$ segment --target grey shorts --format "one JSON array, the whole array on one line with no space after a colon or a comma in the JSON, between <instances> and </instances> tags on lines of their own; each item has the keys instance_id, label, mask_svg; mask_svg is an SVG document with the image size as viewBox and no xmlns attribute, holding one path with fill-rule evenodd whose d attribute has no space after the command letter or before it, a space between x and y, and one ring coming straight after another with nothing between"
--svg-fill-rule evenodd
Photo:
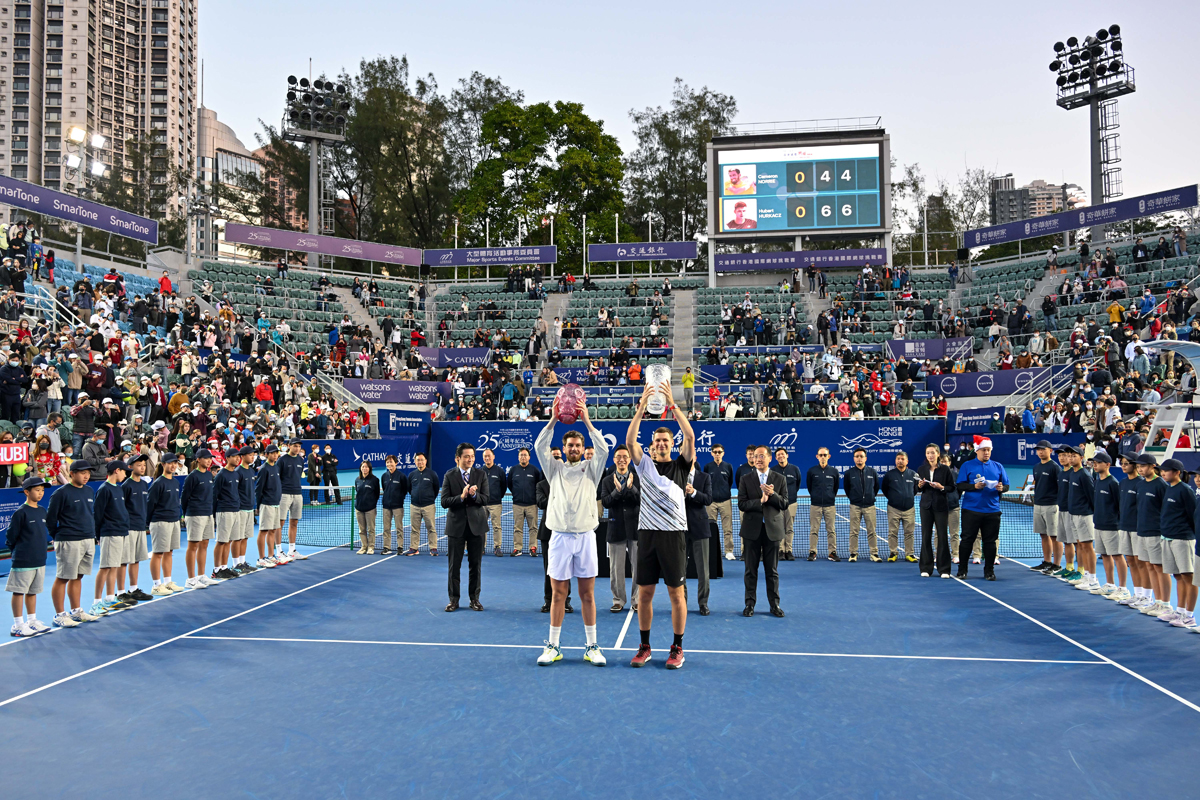
<instances>
[{"instance_id":1,"label":"grey shorts","mask_svg":"<svg viewBox=\"0 0 1200 800\"><path fill-rule=\"evenodd\" d=\"M231 542L237 539L237 535L240 529L240 520L239 516L240 512L232 511L234 512L216 512L216 538L219 543L226 543Z\"/></svg>"},{"instance_id":2,"label":"grey shorts","mask_svg":"<svg viewBox=\"0 0 1200 800\"><path fill-rule=\"evenodd\" d=\"M179 521L173 522L150 522L151 549L153 553L165 553L180 548L181 527Z\"/></svg>"},{"instance_id":3,"label":"grey shorts","mask_svg":"<svg viewBox=\"0 0 1200 800\"><path fill-rule=\"evenodd\" d=\"M212 516L186 516L185 521L187 532L187 540L190 542L198 542L212 539L214 532L214 520Z\"/></svg>"},{"instance_id":4,"label":"grey shorts","mask_svg":"<svg viewBox=\"0 0 1200 800\"><path fill-rule=\"evenodd\" d=\"M1058 526L1058 510L1056 505L1033 505L1033 531L1040 535L1046 535L1052 538L1057 538Z\"/></svg>"},{"instance_id":5,"label":"grey shorts","mask_svg":"<svg viewBox=\"0 0 1200 800\"><path fill-rule=\"evenodd\" d=\"M1087 543L1092 542L1095 538L1095 533L1092 515L1078 515L1072 514L1068 516L1072 529L1072 541L1076 543Z\"/></svg>"},{"instance_id":6,"label":"grey shorts","mask_svg":"<svg viewBox=\"0 0 1200 800\"><path fill-rule=\"evenodd\" d=\"M22 570L18 571L14 570L10 571L8 577L5 591L16 594L30 594L35 595L40 594L43 590L45 566L34 569Z\"/></svg>"},{"instance_id":7,"label":"grey shorts","mask_svg":"<svg viewBox=\"0 0 1200 800\"><path fill-rule=\"evenodd\" d=\"M132 564L149 560L149 552L147 544L147 531L143 530L141 531L130 531L130 533L126 538L126 552L124 562L126 564Z\"/></svg>"},{"instance_id":8,"label":"grey shorts","mask_svg":"<svg viewBox=\"0 0 1200 800\"><path fill-rule=\"evenodd\" d=\"M1096 529L1096 554L1102 556L1113 556L1122 555L1120 548L1120 532L1116 530L1106 530Z\"/></svg>"},{"instance_id":9,"label":"grey shorts","mask_svg":"<svg viewBox=\"0 0 1200 800\"><path fill-rule=\"evenodd\" d=\"M1171 575L1194 573L1194 552L1196 544L1195 540L1173 539L1162 539L1160 543L1162 554L1162 566L1164 573Z\"/></svg>"},{"instance_id":10,"label":"grey shorts","mask_svg":"<svg viewBox=\"0 0 1200 800\"><path fill-rule=\"evenodd\" d=\"M1162 558L1161 537L1156 534L1151 536L1135 536L1134 544L1136 557L1142 561L1154 564L1162 565Z\"/></svg>"},{"instance_id":11,"label":"grey shorts","mask_svg":"<svg viewBox=\"0 0 1200 800\"><path fill-rule=\"evenodd\" d=\"M1131 557L1136 556L1136 553L1134 541L1138 538L1135 532L1124 530L1118 530L1119 538L1118 551L1120 555Z\"/></svg>"},{"instance_id":12,"label":"grey shorts","mask_svg":"<svg viewBox=\"0 0 1200 800\"><path fill-rule=\"evenodd\" d=\"M127 540L130 534L123 536L105 536L100 539L100 551L98 568L102 569L111 568L118 568L127 563L124 559L128 550Z\"/></svg>"},{"instance_id":13,"label":"grey shorts","mask_svg":"<svg viewBox=\"0 0 1200 800\"><path fill-rule=\"evenodd\" d=\"M239 512L240 518L240 527L237 540L246 540L252 535L254 528L254 510L243 510Z\"/></svg>"},{"instance_id":14,"label":"grey shorts","mask_svg":"<svg viewBox=\"0 0 1200 800\"><path fill-rule=\"evenodd\" d=\"M302 495L283 494L280 506L280 518L281 522L286 519L299 521L302 517L303 501Z\"/></svg>"},{"instance_id":15,"label":"grey shorts","mask_svg":"<svg viewBox=\"0 0 1200 800\"><path fill-rule=\"evenodd\" d=\"M273 530L281 527L281 505L262 505L259 509L259 523L260 531L265 530Z\"/></svg>"},{"instance_id":16,"label":"grey shorts","mask_svg":"<svg viewBox=\"0 0 1200 800\"><path fill-rule=\"evenodd\" d=\"M1060 511L1058 515L1057 526L1057 538L1060 543L1066 544L1070 544L1075 541L1073 537L1074 533L1073 527L1071 523L1071 515L1064 511Z\"/></svg>"},{"instance_id":17,"label":"grey shorts","mask_svg":"<svg viewBox=\"0 0 1200 800\"><path fill-rule=\"evenodd\" d=\"M94 554L94 539L84 540L56 541L54 547L56 558L56 577L61 579L74 580L91 573Z\"/></svg>"}]
</instances>

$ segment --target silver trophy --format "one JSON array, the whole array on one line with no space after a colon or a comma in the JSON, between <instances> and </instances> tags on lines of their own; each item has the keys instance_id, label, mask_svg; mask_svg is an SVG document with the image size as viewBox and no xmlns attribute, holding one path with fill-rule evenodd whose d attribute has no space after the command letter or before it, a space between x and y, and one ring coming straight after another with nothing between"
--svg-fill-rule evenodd
<instances>
[{"instance_id":1,"label":"silver trophy","mask_svg":"<svg viewBox=\"0 0 1200 800\"><path fill-rule=\"evenodd\" d=\"M670 367L664 364L655 364L647 366L645 373L647 385L654 386L657 390L651 397L647 404L647 412L656 417L661 416L666 409L666 397L661 387L670 385L671 379L671 372Z\"/></svg>"}]
</instances>

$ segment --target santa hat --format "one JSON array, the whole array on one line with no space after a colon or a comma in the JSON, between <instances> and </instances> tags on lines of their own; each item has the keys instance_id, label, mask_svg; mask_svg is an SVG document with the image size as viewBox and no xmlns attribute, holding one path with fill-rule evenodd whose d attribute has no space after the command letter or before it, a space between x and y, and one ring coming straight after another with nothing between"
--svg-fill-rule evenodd
<instances>
[{"instance_id":1,"label":"santa hat","mask_svg":"<svg viewBox=\"0 0 1200 800\"><path fill-rule=\"evenodd\" d=\"M974 449L987 448L992 448L992 443L989 438L976 435L973 437L974 441Z\"/></svg>"}]
</instances>

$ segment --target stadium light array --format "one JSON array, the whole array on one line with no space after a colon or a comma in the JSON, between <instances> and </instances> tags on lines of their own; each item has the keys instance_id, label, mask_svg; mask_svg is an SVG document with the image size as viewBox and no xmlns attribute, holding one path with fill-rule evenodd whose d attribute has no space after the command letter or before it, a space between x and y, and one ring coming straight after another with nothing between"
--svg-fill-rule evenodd
<instances>
[{"instance_id":1,"label":"stadium light array","mask_svg":"<svg viewBox=\"0 0 1200 800\"><path fill-rule=\"evenodd\" d=\"M298 78L294 75L288 77L288 88L286 94L285 123L287 127L299 131L314 131L343 136L350 106L346 85L320 79Z\"/></svg>"},{"instance_id":2,"label":"stadium light array","mask_svg":"<svg viewBox=\"0 0 1200 800\"><path fill-rule=\"evenodd\" d=\"M1104 99L1134 92L1134 70L1125 62L1121 26L1114 24L1082 39L1073 36L1053 44L1054 56L1048 67L1056 76L1055 80L1058 94L1058 104L1067 110L1087 105L1095 98Z\"/></svg>"}]
</instances>

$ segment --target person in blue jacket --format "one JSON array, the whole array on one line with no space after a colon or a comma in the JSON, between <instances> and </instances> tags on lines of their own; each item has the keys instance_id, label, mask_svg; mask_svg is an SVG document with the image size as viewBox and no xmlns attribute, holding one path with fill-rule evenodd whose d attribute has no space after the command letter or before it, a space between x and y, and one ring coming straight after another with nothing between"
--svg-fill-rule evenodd
<instances>
[{"instance_id":1,"label":"person in blue jacket","mask_svg":"<svg viewBox=\"0 0 1200 800\"><path fill-rule=\"evenodd\" d=\"M388 455L385 460L385 469L380 478L380 488L383 512L382 517L382 538L380 554L387 555L391 554L392 530L394 525L397 553L404 551L404 538L403 511L405 498L408 492L408 484L406 475L398 470L398 458L394 455Z\"/></svg>"},{"instance_id":2,"label":"person in blue jacket","mask_svg":"<svg viewBox=\"0 0 1200 800\"><path fill-rule=\"evenodd\" d=\"M279 464L280 450L276 444L271 444L265 449L266 462L258 470L255 483L255 497L259 515L259 525L258 544L259 556L257 564L258 568L273 568L279 564L273 556L281 547L282 532L281 505L283 494L281 471Z\"/></svg>"},{"instance_id":3,"label":"person in blue jacket","mask_svg":"<svg viewBox=\"0 0 1200 800\"><path fill-rule=\"evenodd\" d=\"M861 525L865 523L867 532L870 560L877 563L884 561L879 555L876 534L876 525L875 498L880 488L880 481L874 468L867 465L867 454L865 449L858 447L853 452L854 466L848 469L843 477L843 488L849 502L850 548L849 562L856 562L858 554L859 533Z\"/></svg>"},{"instance_id":4,"label":"person in blue jacket","mask_svg":"<svg viewBox=\"0 0 1200 800\"><path fill-rule=\"evenodd\" d=\"M957 487L961 494L961 524L962 530L959 555L960 561L956 578L967 578L968 562L975 539L981 536L984 561L984 576L986 580L995 581L996 546L1001 522L1000 498L1008 490L1010 483L1004 467L991 459L992 443L990 439L976 435L974 439L975 458L963 464L959 471Z\"/></svg>"},{"instance_id":5,"label":"person in blue jacket","mask_svg":"<svg viewBox=\"0 0 1200 800\"><path fill-rule=\"evenodd\" d=\"M165 453L160 464L161 473L151 484L147 501L147 517L151 541L151 572L154 584L150 595L164 596L183 591L184 587L175 584L172 579L173 551L180 546L180 538L182 511L180 500L180 484L173 476L180 457L173 453Z\"/></svg>"},{"instance_id":6,"label":"person in blue jacket","mask_svg":"<svg viewBox=\"0 0 1200 800\"><path fill-rule=\"evenodd\" d=\"M217 583L205 574L208 543L214 537L215 527L213 505L214 477L211 470L214 455L207 449L200 449L195 454L195 468L186 476L181 492L181 510L186 525L188 542L185 556L188 578L184 587L190 589L201 589Z\"/></svg>"},{"instance_id":7,"label":"person in blue jacket","mask_svg":"<svg viewBox=\"0 0 1200 800\"><path fill-rule=\"evenodd\" d=\"M375 551L376 525L376 510L380 497L380 483L367 459L363 459L359 468L359 474L355 481L355 496L354 503L356 519L358 525L360 544L359 554L373 555Z\"/></svg>"},{"instance_id":8,"label":"person in blue jacket","mask_svg":"<svg viewBox=\"0 0 1200 800\"><path fill-rule=\"evenodd\" d=\"M14 620L10 635L16 637L32 636L50 631L51 627L36 618L36 598L43 588L49 534L46 525L47 510L37 505L44 495L46 482L38 475L25 479L21 486L27 500L12 514L5 537L6 546L11 554L6 590L12 594L12 609Z\"/></svg>"},{"instance_id":9,"label":"person in blue jacket","mask_svg":"<svg viewBox=\"0 0 1200 800\"><path fill-rule=\"evenodd\" d=\"M58 488L49 501L46 520L49 536L53 539L56 558L56 576L51 593L55 611L54 624L59 627L73 627L79 623L94 622L100 618L87 613L80 605L82 575L91 574L94 554L95 525L93 516L94 492L87 484L92 468L90 462L78 458L70 464L70 483Z\"/></svg>"}]
</instances>

